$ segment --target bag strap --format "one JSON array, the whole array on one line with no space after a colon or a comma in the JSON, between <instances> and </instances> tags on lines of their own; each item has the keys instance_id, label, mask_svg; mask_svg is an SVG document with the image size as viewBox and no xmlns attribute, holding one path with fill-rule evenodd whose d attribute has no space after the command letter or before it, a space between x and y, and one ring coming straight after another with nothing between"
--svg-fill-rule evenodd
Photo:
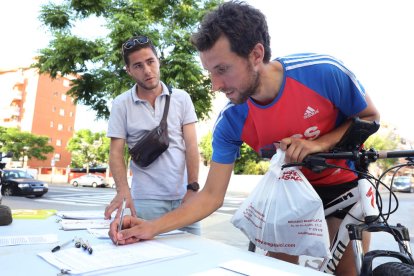
<instances>
[{"instance_id":1,"label":"bag strap","mask_svg":"<svg viewBox=\"0 0 414 276\"><path fill-rule=\"evenodd\" d=\"M163 116L161 121L160 124L161 126L161 123L165 122L166 123L167 116L168 114L170 101L170 97L172 92L172 90L171 86L168 85L169 94L166 99L165 104Z\"/></svg>"}]
</instances>

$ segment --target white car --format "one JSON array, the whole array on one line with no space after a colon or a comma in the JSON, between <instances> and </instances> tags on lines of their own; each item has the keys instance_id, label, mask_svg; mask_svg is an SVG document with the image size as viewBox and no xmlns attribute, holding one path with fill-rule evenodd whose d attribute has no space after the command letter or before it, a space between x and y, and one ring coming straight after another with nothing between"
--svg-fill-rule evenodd
<instances>
[{"instance_id":1,"label":"white car","mask_svg":"<svg viewBox=\"0 0 414 276\"><path fill-rule=\"evenodd\" d=\"M99 186L100 187L105 187L106 185L105 180L102 176L94 174L86 174L79 177L75 178L70 181L70 184L74 186L74 187L81 186L90 186L95 188Z\"/></svg>"}]
</instances>

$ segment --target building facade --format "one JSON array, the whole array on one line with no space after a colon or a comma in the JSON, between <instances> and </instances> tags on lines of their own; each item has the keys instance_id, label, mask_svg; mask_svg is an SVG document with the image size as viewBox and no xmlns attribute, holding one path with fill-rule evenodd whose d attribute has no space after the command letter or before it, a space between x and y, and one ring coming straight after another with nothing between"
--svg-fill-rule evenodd
<instances>
[{"instance_id":1,"label":"building facade","mask_svg":"<svg viewBox=\"0 0 414 276\"><path fill-rule=\"evenodd\" d=\"M41 160L33 159L27 161L27 166L31 168L52 167L58 167L65 168L69 166L71 161L71 154L65 149L69 140L74 134L74 127L76 115L76 106L73 98L66 94L70 88L70 78L60 76L54 80L48 74L39 74L37 69L31 68L18 68L16 69L0 69L0 91L2 100L0 102L0 126L7 127L16 127L22 131L26 131L36 135L48 136L49 140L49 144L55 148L54 152L47 155L47 160Z\"/></svg>"}]
</instances>

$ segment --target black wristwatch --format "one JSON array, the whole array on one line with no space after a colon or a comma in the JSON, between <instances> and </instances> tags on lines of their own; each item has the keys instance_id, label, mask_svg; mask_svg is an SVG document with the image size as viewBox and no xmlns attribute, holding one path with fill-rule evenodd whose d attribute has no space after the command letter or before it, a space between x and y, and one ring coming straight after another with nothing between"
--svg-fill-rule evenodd
<instances>
[{"instance_id":1,"label":"black wristwatch","mask_svg":"<svg viewBox=\"0 0 414 276\"><path fill-rule=\"evenodd\" d=\"M191 182L193 183L189 183L187 186L187 190L191 190L195 192L199 191L200 187L200 185L196 182Z\"/></svg>"}]
</instances>

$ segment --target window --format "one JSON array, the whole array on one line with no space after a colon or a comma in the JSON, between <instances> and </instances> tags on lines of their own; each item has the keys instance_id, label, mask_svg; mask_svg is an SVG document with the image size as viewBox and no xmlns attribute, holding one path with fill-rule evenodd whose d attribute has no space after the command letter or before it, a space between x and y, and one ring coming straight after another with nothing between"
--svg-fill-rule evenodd
<instances>
[{"instance_id":1,"label":"window","mask_svg":"<svg viewBox=\"0 0 414 276\"><path fill-rule=\"evenodd\" d=\"M56 161L60 161L61 157L61 154L59 153L55 153L54 156L54 160Z\"/></svg>"},{"instance_id":2,"label":"window","mask_svg":"<svg viewBox=\"0 0 414 276\"><path fill-rule=\"evenodd\" d=\"M69 117L73 117L73 112L71 111L70 110Z\"/></svg>"},{"instance_id":3,"label":"window","mask_svg":"<svg viewBox=\"0 0 414 276\"><path fill-rule=\"evenodd\" d=\"M56 107L54 105L52 108L52 112L55 112L56 111Z\"/></svg>"},{"instance_id":4,"label":"window","mask_svg":"<svg viewBox=\"0 0 414 276\"><path fill-rule=\"evenodd\" d=\"M62 145L62 141L59 139L57 139L56 142L56 146L61 146Z\"/></svg>"},{"instance_id":5,"label":"window","mask_svg":"<svg viewBox=\"0 0 414 276\"><path fill-rule=\"evenodd\" d=\"M67 98L66 94L62 94L61 96L61 100L65 102L66 102L66 98Z\"/></svg>"},{"instance_id":6,"label":"window","mask_svg":"<svg viewBox=\"0 0 414 276\"><path fill-rule=\"evenodd\" d=\"M70 81L66 79L64 79L63 82L63 86L68 87L70 86Z\"/></svg>"},{"instance_id":7,"label":"window","mask_svg":"<svg viewBox=\"0 0 414 276\"><path fill-rule=\"evenodd\" d=\"M58 124L57 130L58 129L60 131L64 130L63 129L63 124Z\"/></svg>"},{"instance_id":8,"label":"window","mask_svg":"<svg viewBox=\"0 0 414 276\"><path fill-rule=\"evenodd\" d=\"M50 121L50 127L53 128L54 126L54 122L52 121Z\"/></svg>"},{"instance_id":9,"label":"window","mask_svg":"<svg viewBox=\"0 0 414 276\"><path fill-rule=\"evenodd\" d=\"M64 109L61 108L59 111L59 115L61 116L65 116L65 112Z\"/></svg>"}]
</instances>

